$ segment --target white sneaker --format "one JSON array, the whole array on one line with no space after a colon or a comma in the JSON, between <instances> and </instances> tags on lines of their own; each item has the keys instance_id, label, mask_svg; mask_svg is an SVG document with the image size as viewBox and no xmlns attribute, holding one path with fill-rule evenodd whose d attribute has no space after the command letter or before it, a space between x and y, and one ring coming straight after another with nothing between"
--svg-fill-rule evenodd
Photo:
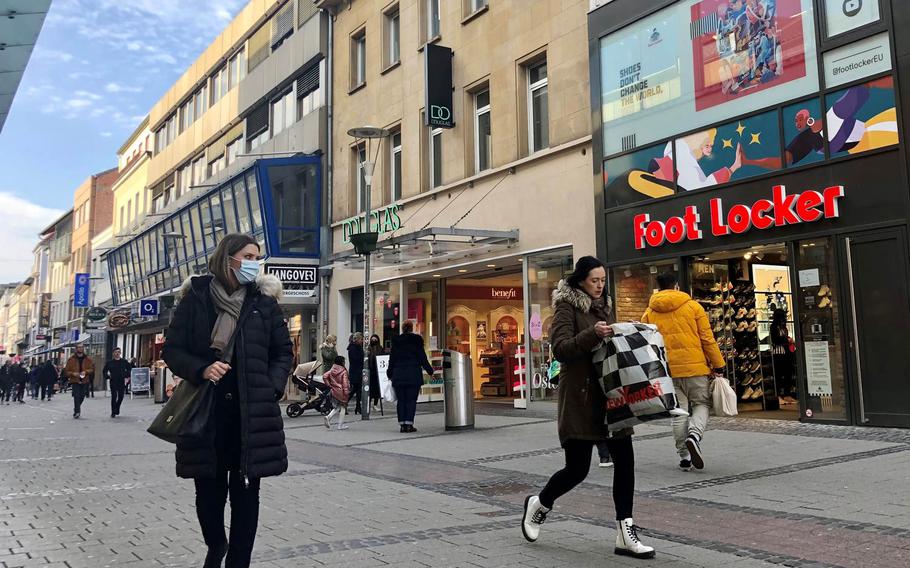
<instances>
[{"instance_id":1,"label":"white sneaker","mask_svg":"<svg viewBox=\"0 0 910 568\"><path fill-rule=\"evenodd\" d=\"M615 546L614 553L618 555L629 556L644 559L652 558L656 555L654 548L644 545L639 538L637 533L639 529L634 523L632 518L628 518L617 522L617 527L618 531Z\"/></svg>"},{"instance_id":2,"label":"white sneaker","mask_svg":"<svg viewBox=\"0 0 910 568\"><path fill-rule=\"evenodd\" d=\"M345 424L339 424L337 427L338 430L345 430L349 428L349 426Z\"/></svg>"},{"instance_id":3,"label":"white sneaker","mask_svg":"<svg viewBox=\"0 0 910 568\"><path fill-rule=\"evenodd\" d=\"M325 426L327 429L331 429L331 423L328 415L324 416L324 422Z\"/></svg>"},{"instance_id":4,"label":"white sneaker","mask_svg":"<svg viewBox=\"0 0 910 568\"><path fill-rule=\"evenodd\" d=\"M530 542L535 542L538 538L541 524L546 521L546 517L550 510L542 505L538 496L528 496L525 501L522 525L522 531L525 538Z\"/></svg>"},{"instance_id":5,"label":"white sneaker","mask_svg":"<svg viewBox=\"0 0 910 568\"><path fill-rule=\"evenodd\" d=\"M606 459L608 460L600 460L599 465L600 468L608 468L613 467L613 463L611 459Z\"/></svg>"}]
</instances>

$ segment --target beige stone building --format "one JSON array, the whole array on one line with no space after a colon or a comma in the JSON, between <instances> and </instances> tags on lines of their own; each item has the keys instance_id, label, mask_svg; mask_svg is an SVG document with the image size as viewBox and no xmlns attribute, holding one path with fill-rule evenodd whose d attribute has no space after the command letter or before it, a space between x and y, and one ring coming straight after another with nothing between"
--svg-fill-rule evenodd
<instances>
[{"instance_id":1,"label":"beige stone building","mask_svg":"<svg viewBox=\"0 0 910 568\"><path fill-rule=\"evenodd\" d=\"M438 364L441 348L457 350L472 358L476 396L515 400L516 407L554 394L548 383L550 295L576 257L595 252L586 17L587 0L322 0L317 4L332 14L334 42L332 47L333 117L331 228L332 244L329 329L345 343L349 333L363 328L363 267L349 242L351 234L364 231L361 161L374 150L344 134L352 127L370 125L390 130L377 155L371 195L373 232L381 233L371 275L370 326L387 346L405 320L412 320ZM427 126L425 84L450 80L436 67L425 69L427 45L452 49L452 129ZM422 401L441 396L441 375L426 379Z\"/></svg>"}]
</instances>

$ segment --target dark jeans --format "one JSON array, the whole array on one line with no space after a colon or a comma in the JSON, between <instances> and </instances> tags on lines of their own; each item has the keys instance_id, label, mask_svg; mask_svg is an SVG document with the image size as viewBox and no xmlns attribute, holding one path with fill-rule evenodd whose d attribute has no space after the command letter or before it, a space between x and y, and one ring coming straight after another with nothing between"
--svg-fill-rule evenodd
<instances>
[{"instance_id":1,"label":"dark jeans","mask_svg":"<svg viewBox=\"0 0 910 568\"><path fill-rule=\"evenodd\" d=\"M24 402L24 399L26 391L26 387L27 387L26 383L20 383L16 385L16 390L14 400L20 402Z\"/></svg>"},{"instance_id":2,"label":"dark jeans","mask_svg":"<svg viewBox=\"0 0 910 568\"><path fill-rule=\"evenodd\" d=\"M0 400L7 402L9 402L12 393L13 387L10 383L10 385L3 384L5 385L0 386Z\"/></svg>"},{"instance_id":3,"label":"dark jeans","mask_svg":"<svg viewBox=\"0 0 910 568\"><path fill-rule=\"evenodd\" d=\"M119 415L121 405L125 396L125 386L121 385L115 385L111 387L111 406L112 414Z\"/></svg>"},{"instance_id":4,"label":"dark jeans","mask_svg":"<svg viewBox=\"0 0 910 568\"><path fill-rule=\"evenodd\" d=\"M33 381L30 385L31 395L32 399L37 400L40 387L39 383L37 381Z\"/></svg>"},{"instance_id":5,"label":"dark jeans","mask_svg":"<svg viewBox=\"0 0 910 568\"><path fill-rule=\"evenodd\" d=\"M595 442L582 440L568 440L564 445L566 464L564 468L552 476L539 496L542 505L548 508L552 508L556 500L582 482L588 474ZM635 479L634 468L634 454L631 436L619 438L610 438L607 443L614 465L613 496L617 521L632 517Z\"/></svg>"},{"instance_id":6,"label":"dark jeans","mask_svg":"<svg viewBox=\"0 0 910 568\"><path fill-rule=\"evenodd\" d=\"M45 396L50 401L54 392L54 384L42 384L40 388L41 390L41 400L45 400Z\"/></svg>"},{"instance_id":7,"label":"dark jeans","mask_svg":"<svg viewBox=\"0 0 910 568\"><path fill-rule=\"evenodd\" d=\"M229 471L220 467L215 479L195 479L197 514L205 543L210 548L219 548L228 543L228 550L225 568L245 568L249 567L258 524L260 483L258 479L249 479L249 487L245 488L243 477L238 470ZM229 541L224 534L225 506L228 495L230 496L231 516Z\"/></svg>"},{"instance_id":8,"label":"dark jeans","mask_svg":"<svg viewBox=\"0 0 910 568\"><path fill-rule=\"evenodd\" d=\"M355 383L351 382L351 394L349 398L348 402L355 401L355 412L361 412L362 386L362 382Z\"/></svg>"},{"instance_id":9,"label":"dark jeans","mask_svg":"<svg viewBox=\"0 0 910 568\"><path fill-rule=\"evenodd\" d=\"M397 398L397 413L399 425L413 425L416 412L416 405L420 390L420 386L416 385L394 385Z\"/></svg>"},{"instance_id":10,"label":"dark jeans","mask_svg":"<svg viewBox=\"0 0 910 568\"><path fill-rule=\"evenodd\" d=\"M610 453L608 442L604 441L596 442L596 446L598 453L599 458L602 462L611 460Z\"/></svg>"},{"instance_id":11,"label":"dark jeans","mask_svg":"<svg viewBox=\"0 0 910 568\"><path fill-rule=\"evenodd\" d=\"M74 414L81 413L81 406L85 398L88 385L82 384L73 384L71 385L74 402Z\"/></svg>"}]
</instances>

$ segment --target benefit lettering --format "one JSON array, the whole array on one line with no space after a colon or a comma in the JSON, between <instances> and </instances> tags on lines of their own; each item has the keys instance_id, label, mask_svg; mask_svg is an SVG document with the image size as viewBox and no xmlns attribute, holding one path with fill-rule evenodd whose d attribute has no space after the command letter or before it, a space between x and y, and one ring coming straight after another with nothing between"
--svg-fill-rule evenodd
<instances>
[{"instance_id":1,"label":"benefit lettering","mask_svg":"<svg viewBox=\"0 0 910 568\"><path fill-rule=\"evenodd\" d=\"M789 196L784 185L773 186L772 199L760 199L752 205L735 204L726 212L721 197L709 201L711 234L716 237L744 233L753 228L763 230L839 217L838 200L844 197L844 186L832 186L820 191L811 190ZM697 206L687 206L682 215L671 217L665 221L653 220L649 214L637 214L633 220L634 241L636 249L641 250L647 247L658 247L667 243L676 244L686 240L694 241L702 239L701 218Z\"/></svg>"}]
</instances>

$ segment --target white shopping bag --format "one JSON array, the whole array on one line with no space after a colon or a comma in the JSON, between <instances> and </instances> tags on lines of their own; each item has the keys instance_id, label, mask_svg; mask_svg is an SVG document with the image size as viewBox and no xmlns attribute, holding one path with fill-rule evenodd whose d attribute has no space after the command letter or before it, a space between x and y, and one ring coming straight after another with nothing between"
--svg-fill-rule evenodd
<instances>
[{"instance_id":1,"label":"white shopping bag","mask_svg":"<svg viewBox=\"0 0 910 568\"><path fill-rule=\"evenodd\" d=\"M397 402L397 397L391 381L388 377L387 372L390 356L388 355L378 355L376 359L380 390L380 395L382 399L388 402Z\"/></svg>"},{"instance_id":2,"label":"white shopping bag","mask_svg":"<svg viewBox=\"0 0 910 568\"><path fill-rule=\"evenodd\" d=\"M712 393L715 416L732 417L738 414L736 393L730 384L728 379L724 377L715 377L712 382Z\"/></svg>"}]
</instances>

